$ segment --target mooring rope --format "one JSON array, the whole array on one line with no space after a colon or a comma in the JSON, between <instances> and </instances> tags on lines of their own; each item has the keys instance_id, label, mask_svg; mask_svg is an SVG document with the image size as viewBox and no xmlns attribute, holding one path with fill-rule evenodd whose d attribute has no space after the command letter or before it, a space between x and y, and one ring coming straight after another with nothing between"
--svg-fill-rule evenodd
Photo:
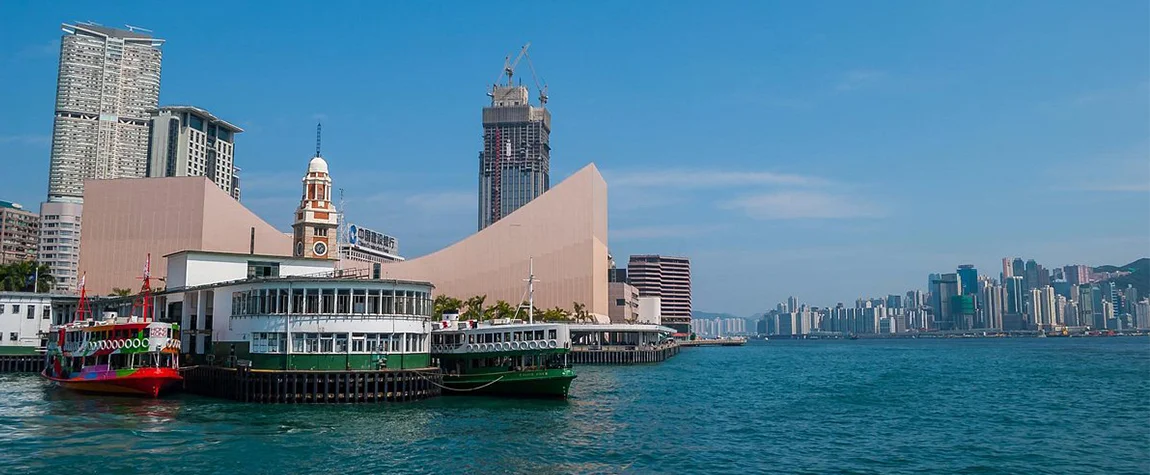
<instances>
[{"instance_id":1,"label":"mooring rope","mask_svg":"<svg viewBox=\"0 0 1150 475\"><path fill-rule=\"evenodd\" d=\"M435 381L425 376L420 372L416 372L414 373L426 380L430 383L442 389L453 391L462 392L467 392L474 391L485 388L489 386L498 382L506 376L504 375L490 382L478 387L467 389L457 389L448 387L435 382Z\"/></svg>"}]
</instances>

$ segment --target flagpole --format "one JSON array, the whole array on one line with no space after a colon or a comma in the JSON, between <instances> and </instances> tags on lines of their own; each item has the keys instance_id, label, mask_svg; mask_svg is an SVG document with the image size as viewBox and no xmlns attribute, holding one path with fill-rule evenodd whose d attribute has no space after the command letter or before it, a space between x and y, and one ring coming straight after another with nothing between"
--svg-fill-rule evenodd
<instances>
[{"instance_id":1,"label":"flagpole","mask_svg":"<svg viewBox=\"0 0 1150 475\"><path fill-rule=\"evenodd\" d=\"M37 293L38 291L38 275L39 263L35 261L34 262L34 283L32 291L33 293Z\"/></svg>"}]
</instances>

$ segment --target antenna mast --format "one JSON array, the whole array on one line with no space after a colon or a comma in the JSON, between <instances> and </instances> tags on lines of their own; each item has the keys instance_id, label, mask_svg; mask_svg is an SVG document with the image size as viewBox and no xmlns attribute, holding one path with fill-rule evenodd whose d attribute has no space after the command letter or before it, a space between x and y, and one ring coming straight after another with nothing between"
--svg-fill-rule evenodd
<instances>
[{"instance_id":1,"label":"antenna mast","mask_svg":"<svg viewBox=\"0 0 1150 475\"><path fill-rule=\"evenodd\" d=\"M316 148L316 152L315 157L321 157L321 141L322 123L317 121L317 127Z\"/></svg>"}]
</instances>

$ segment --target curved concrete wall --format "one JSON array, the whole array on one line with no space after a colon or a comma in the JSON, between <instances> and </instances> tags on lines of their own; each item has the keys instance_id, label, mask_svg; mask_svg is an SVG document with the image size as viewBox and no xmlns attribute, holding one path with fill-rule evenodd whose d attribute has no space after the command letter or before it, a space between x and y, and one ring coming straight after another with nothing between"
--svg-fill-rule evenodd
<instances>
[{"instance_id":1,"label":"curved concrete wall","mask_svg":"<svg viewBox=\"0 0 1150 475\"><path fill-rule=\"evenodd\" d=\"M596 167L591 163L537 198L481 231L435 253L402 262L383 264L383 270L388 278L430 281L436 286L436 293L463 299L476 295L486 295L488 306L503 299L514 305L524 298L530 258L534 258L535 286L535 306L542 309L558 306L571 311L574 302L584 303L587 311L605 317L608 313L607 186Z\"/></svg>"}]
</instances>

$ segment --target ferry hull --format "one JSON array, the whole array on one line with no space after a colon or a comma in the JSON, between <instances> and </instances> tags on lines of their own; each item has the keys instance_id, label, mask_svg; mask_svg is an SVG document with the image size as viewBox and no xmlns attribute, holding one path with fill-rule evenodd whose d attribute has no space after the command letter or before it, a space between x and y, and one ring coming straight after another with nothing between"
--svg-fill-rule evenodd
<instances>
[{"instance_id":1,"label":"ferry hull","mask_svg":"<svg viewBox=\"0 0 1150 475\"><path fill-rule=\"evenodd\" d=\"M576 376L572 370L566 370L549 370L543 374L533 375L510 373L476 374L472 375L443 375L443 385L450 389L442 393L446 395L492 395L506 397L567 399L570 385Z\"/></svg>"},{"instance_id":2,"label":"ferry hull","mask_svg":"<svg viewBox=\"0 0 1150 475\"><path fill-rule=\"evenodd\" d=\"M156 398L174 387L182 378L175 369L167 368L143 368L126 375L86 374L71 378L61 378L50 376L45 372L41 375L59 386L73 391L91 394L99 394L132 396Z\"/></svg>"}]
</instances>

